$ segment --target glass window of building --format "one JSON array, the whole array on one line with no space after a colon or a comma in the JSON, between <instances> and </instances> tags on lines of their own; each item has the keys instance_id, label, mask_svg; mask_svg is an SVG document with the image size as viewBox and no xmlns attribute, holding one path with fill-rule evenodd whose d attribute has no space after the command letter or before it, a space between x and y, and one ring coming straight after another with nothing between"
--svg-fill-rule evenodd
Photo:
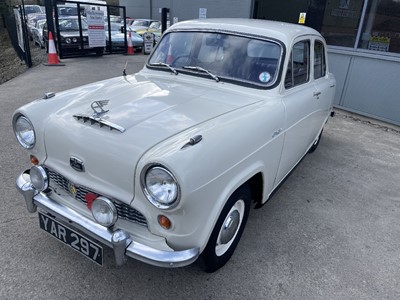
<instances>
[{"instance_id":1,"label":"glass window of building","mask_svg":"<svg viewBox=\"0 0 400 300\"><path fill-rule=\"evenodd\" d=\"M300 13L306 12L306 18L305 25L313 28L320 32L326 40L328 45L332 46L347 47L355 49L363 49L370 51L392 53L400 53L400 0L289 0L283 2L279 0L255 0L255 6L254 17L256 18L283 21L293 23L298 23ZM289 6L292 9L284 9Z\"/></svg>"},{"instance_id":2,"label":"glass window of building","mask_svg":"<svg viewBox=\"0 0 400 300\"><path fill-rule=\"evenodd\" d=\"M376 51L400 53L400 0L369 0L363 26L362 34L360 39L359 48Z\"/></svg>"},{"instance_id":3,"label":"glass window of building","mask_svg":"<svg viewBox=\"0 0 400 300\"><path fill-rule=\"evenodd\" d=\"M311 1L308 10L306 25L307 25L321 32L326 40L328 45L348 47L354 48L356 41L359 24L361 18L364 0L318 0L314 1Z\"/></svg>"}]
</instances>

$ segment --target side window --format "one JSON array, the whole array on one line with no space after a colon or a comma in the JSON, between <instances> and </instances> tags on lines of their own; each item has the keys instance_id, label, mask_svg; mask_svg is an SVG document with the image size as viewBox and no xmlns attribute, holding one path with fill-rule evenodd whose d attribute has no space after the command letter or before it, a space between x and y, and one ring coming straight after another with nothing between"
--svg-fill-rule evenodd
<instances>
[{"instance_id":1,"label":"side window","mask_svg":"<svg viewBox=\"0 0 400 300\"><path fill-rule=\"evenodd\" d=\"M295 44L292 49L288 66L287 72L285 78L285 88L289 88L308 82L310 77L310 69L309 65L310 61L310 41L302 41Z\"/></svg>"},{"instance_id":2,"label":"side window","mask_svg":"<svg viewBox=\"0 0 400 300\"><path fill-rule=\"evenodd\" d=\"M323 43L319 41L315 41L314 48L314 79L317 79L325 76L326 74L326 66L325 49Z\"/></svg>"}]
</instances>

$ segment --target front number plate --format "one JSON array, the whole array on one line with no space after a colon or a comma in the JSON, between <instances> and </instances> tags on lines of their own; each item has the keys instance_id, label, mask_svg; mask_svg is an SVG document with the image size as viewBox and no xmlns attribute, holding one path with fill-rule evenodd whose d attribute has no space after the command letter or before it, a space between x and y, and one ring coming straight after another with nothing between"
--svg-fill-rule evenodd
<instances>
[{"instance_id":1,"label":"front number plate","mask_svg":"<svg viewBox=\"0 0 400 300\"><path fill-rule=\"evenodd\" d=\"M40 228L42 229L60 241L68 245L75 250L96 263L101 266L103 265L103 248L99 245L86 237L62 224L50 217L39 212L39 220Z\"/></svg>"}]
</instances>

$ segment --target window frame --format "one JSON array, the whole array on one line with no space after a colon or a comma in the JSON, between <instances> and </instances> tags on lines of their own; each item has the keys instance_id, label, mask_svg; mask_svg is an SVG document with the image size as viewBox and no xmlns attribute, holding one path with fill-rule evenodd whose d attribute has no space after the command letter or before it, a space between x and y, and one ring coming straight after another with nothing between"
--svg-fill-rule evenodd
<instances>
[{"instance_id":1,"label":"window frame","mask_svg":"<svg viewBox=\"0 0 400 300\"><path fill-rule=\"evenodd\" d=\"M294 42L292 46L290 51L290 55L286 70L286 72L284 78L284 88L287 90L291 89L295 87L303 85L309 82L310 82L311 74L311 48L312 43L310 38L304 38L302 39ZM304 51L303 54L303 60L306 64L307 62L306 69L306 78L304 81L298 82L296 84L295 79L294 73L295 72L291 71L291 85L287 85L287 79L289 70L293 70L294 68L294 52L295 46L299 44L300 43L304 43L302 44L307 45L307 49L306 51L307 57L304 57ZM304 50L304 45L303 48Z\"/></svg>"},{"instance_id":2,"label":"window frame","mask_svg":"<svg viewBox=\"0 0 400 300\"><path fill-rule=\"evenodd\" d=\"M313 43L313 76L314 80L318 80L318 79L326 77L327 73L327 66L326 51L326 47L322 40L316 39L315 39ZM316 47L317 43L321 45L322 47L322 69L321 76L317 77L316 77L315 73L316 75Z\"/></svg>"}]
</instances>

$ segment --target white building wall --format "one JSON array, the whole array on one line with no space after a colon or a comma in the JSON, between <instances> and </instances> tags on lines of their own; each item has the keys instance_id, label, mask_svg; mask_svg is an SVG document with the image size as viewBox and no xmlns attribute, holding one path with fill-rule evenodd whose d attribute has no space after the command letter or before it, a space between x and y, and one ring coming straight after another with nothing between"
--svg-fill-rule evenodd
<instances>
[{"instance_id":1,"label":"white building wall","mask_svg":"<svg viewBox=\"0 0 400 300\"><path fill-rule=\"evenodd\" d=\"M135 1L129 0L119 0L119 5L121 6L125 6L126 8L126 13L127 17L136 18L136 19L141 18L150 18L150 7L149 5L150 1L148 0L133 0Z\"/></svg>"},{"instance_id":2,"label":"white building wall","mask_svg":"<svg viewBox=\"0 0 400 300\"><path fill-rule=\"evenodd\" d=\"M172 22L173 17L177 17L179 21L199 18L199 9L204 7L207 11L206 18L249 18L252 14L252 0L204 0L200 1L180 0L120 0L120 5L126 7L127 16L135 18L148 18L159 19L161 18L160 9L165 7L170 9L170 17Z\"/></svg>"}]
</instances>

